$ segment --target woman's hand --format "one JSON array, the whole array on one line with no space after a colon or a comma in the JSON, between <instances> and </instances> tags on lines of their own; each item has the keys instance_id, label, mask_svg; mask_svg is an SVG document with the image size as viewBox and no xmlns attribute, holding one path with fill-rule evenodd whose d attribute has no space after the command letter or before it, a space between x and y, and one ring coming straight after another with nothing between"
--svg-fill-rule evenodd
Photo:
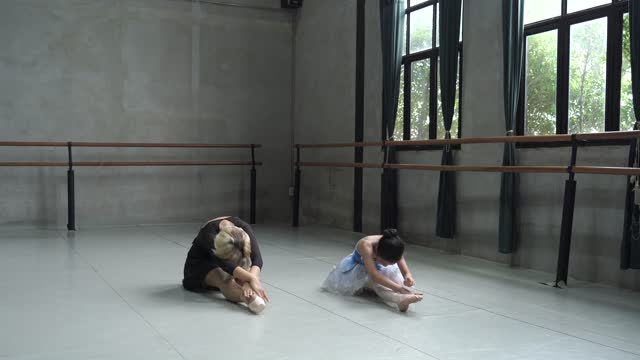
<instances>
[{"instance_id":1,"label":"woman's hand","mask_svg":"<svg viewBox=\"0 0 640 360\"><path fill-rule=\"evenodd\" d=\"M415 286L415 282L412 277L411 273L407 273L404 277L404 285L410 287L411 287Z\"/></svg>"},{"instance_id":2,"label":"woman's hand","mask_svg":"<svg viewBox=\"0 0 640 360\"><path fill-rule=\"evenodd\" d=\"M250 286L256 294L262 298L267 302L271 301L270 300L261 283L258 277L254 277L249 283Z\"/></svg>"},{"instance_id":3,"label":"woman's hand","mask_svg":"<svg viewBox=\"0 0 640 360\"><path fill-rule=\"evenodd\" d=\"M242 285L243 295L246 299L250 299L254 294L254 292L252 288L249 283L245 283Z\"/></svg>"}]
</instances>

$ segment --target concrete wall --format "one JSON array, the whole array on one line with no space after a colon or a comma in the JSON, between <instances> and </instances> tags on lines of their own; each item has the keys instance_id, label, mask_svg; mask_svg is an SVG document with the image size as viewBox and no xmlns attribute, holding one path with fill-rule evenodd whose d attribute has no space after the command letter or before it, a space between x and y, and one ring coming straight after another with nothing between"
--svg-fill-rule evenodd
<instances>
[{"instance_id":1,"label":"concrete wall","mask_svg":"<svg viewBox=\"0 0 640 360\"><path fill-rule=\"evenodd\" d=\"M258 169L258 221L289 219L288 197L291 118L292 13L288 11L252 9L173 0L5 0L0 7L0 119L2 140L61 141L133 141L162 142L253 143L265 144L257 153L264 166ZM248 217L249 168L81 168L76 171L77 193L77 220L79 224L126 224L146 222L200 221L219 214L237 214ZM0 224L66 224L66 182L64 169L22 168L0 168ZM249 151L224 150L102 149L76 149L75 160L108 160L249 159ZM65 149L43 149L31 150L2 148L0 161L33 160L66 160ZM277 0L242 0L243 4L278 8Z\"/></svg>"},{"instance_id":2,"label":"concrete wall","mask_svg":"<svg viewBox=\"0 0 640 360\"><path fill-rule=\"evenodd\" d=\"M381 105L382 93L382 65L380 35L379 15L378 1L366 1L365 6L365 65L364 138L364 140L381 141L382 109ZM366 234L379 232L380 224L380 192L382 171L378 169L363 169L363 230ZM382 159L381 149L376 147L366 147L364 151L364 162L380 163Z\"/></svg>"},{"instance_id":3,"label":"concrete wall","mask_svg":"<svg viewBox=\"0 0 640 360\"><path fill-rule=\"evenodd\" d=\"M295 142L301 143L354 142L355 92L355 77L356 1L332 0L314 1L305 1L303 8L298 11L295 35L295 77L294 114ZM305 168L302 175L301 204L301 222L321 223L348 229L352 227L353 201L353 169L341 168ZM302 161L318 161L334 159L353 161L354 157L353 149L309 149L302 151Z\"/></svg>"},{"instance_id":4,"label":"concrete wall","mask_svg":"<svg viewBox=\"0 0 640 360\"><path fill-rule=\"evenodd\" d=\"M457 176L458 231L454 241L435 237L438 182L438 173L401 171L399 181L400 229L409 241L452 252L555 273L565 175L526 174L521 177L520 250L514 255L500 255L497 250L500 174L462 173ZM296 37L296 83L314 88L296 93L296 142L329 142L352 141L354 117L352 110L355 98L352 91L355 78L355 38L347 31L356 27L355 1L344 2L308 0L298 18L299 25ZM501 0L469 0L465 2L463 22L464 74L462 109L462 132L465 138L504 135L502 73ZM578 183L570 273L575 278L609 283L640 290L640 275L636 272L619 271L619 256L624 198L624 177L577 176ZM352 225L352 170L306 169L302 193L304 222L319 224L329 224L349 230ZM365 140L378 140L380 135L381 61L380 57L378 5L376 1L366 1ZM377 232L379 226L380 170L364 170L364 226L367 233ZM457 164L475 164L496 165L502 162L502 145L465 145L455 155ZM623 166L626 158L625 149L618 147L594 147L579 150L579 164ZM570 152L569 148L548 148L544 149L518 149L518 159L522 165L549 164L567 165ZM401 152L400 162L436 164L440 161L441 151ZM324 160L339 161L353 161L353 152L324 150ZM380 151L371 147L365 151L365 161L380 162ZM335 37L332 28L345 31L341 37ZM330 174L345 174L330 183ZM350 55L339 57L333 56L336 51ZM309 61L314 65L302 67L299 63ZM300 28L304 24L310 28L314 24L315 31ZM338 109L343 109L340 120L335 116ZM316 50L302 44L313 42Z\"/></svg>"}]
</instances>

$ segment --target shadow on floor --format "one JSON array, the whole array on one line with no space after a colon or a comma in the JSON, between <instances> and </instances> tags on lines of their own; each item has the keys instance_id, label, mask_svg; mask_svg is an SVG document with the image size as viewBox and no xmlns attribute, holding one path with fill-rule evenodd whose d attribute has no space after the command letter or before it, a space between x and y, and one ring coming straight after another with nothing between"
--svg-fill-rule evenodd
<instances>
[{"instance_id":1,"label":"shadow on floor","mask_svg":"<svg viewBox=\"0 0 640 360\"><path fill-rule=\"evenodd\" d=\"M208 308L212 306L223 306L230 310L244 312L248 311L244 305L237 304L226 300L220 291L208 291L200 293L191 292L184 289L180 283L173 285L163 285L151 286L144 290L150 297L163 302L168 306L200 306Z\"/></svg>"}]
</instances>

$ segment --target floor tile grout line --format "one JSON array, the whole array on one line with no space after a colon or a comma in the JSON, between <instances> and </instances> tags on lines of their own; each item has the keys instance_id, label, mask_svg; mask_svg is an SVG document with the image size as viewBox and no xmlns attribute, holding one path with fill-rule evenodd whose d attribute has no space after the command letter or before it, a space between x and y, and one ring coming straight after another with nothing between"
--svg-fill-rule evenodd
<instances>
[{"instance_id":1,"label":"floor tile grout line","mask_svg":"<svg viewBox=\"0 0 640 360\"><path fill-rule=\"evenodd\" d=\"M186 360L186 357L178 350L174 344L170 341L156 328L129 302L110 284L90 262L75 249L70 246L69 245L69 249L79 257L85 264L89 266L92 270L113 292L149 327L159 336L164 340L166 344L170 346L182 359ZM63 240L65 240L65 236L60 232L62 230L56 230L59 237Z\"/></svg>"},{"instance_id":2,"label":"floor tile grout line","mask_svg":"<svg viewBox=\"0 0 640 360\"><path fill-rule=\"evenodd\" d=\"M344 316L334 312L320 305L315 303L295 294L266 281L262 282L272 287L301 300L311 305L321 309L333 315L337 316L350 322L396 342L406 346L427 356L437 360L441 360L434 356L416 348L399 340L377 331ZM150 232L167 241L176 244L185 248L189 248L184 244L178 243L160 234L155 233L151 230ZM318 260L317 258L309 256L309 259ZM275 247L279 247L275 245L268 244L268 242L264 242L264 243Z\"/></svg>"},{"instance_id":3,"label":"floor tile grout line","mask_svg":"<svg viewBox=\"0 0 640 360\"><path fill-rule=\"evenodd\" d=\"M416 289L421 292L428 295L479 310L507 319L541 329L572 338L580 340L604 347L637 356L640 356L640 353L638 353L602 343L565 332L557 330L516 318L474 305L468 304L464 302L428 292L421 289ZM280 245L276 245L268 241L263 242L263 243L274 247L297 255L301 255L314 260L331 265L335 264L304 252L291 250ZM151 232L167 241L177 244L188 249L188 246L173 241L152 231ZM286 291L271 284L268 285L286 292ZM313 304L319 307L323 308L321 305ZM298 297L294 294L290 294L292 295ZM624 340L616 339L620 341Z\"/></svg>"},{"instance_id":4,"label":"floor tile grout line","mask_svg":"<svg viewBox=\"0 0 640 360\"><path fill-rule=\"evenodd\" d=\"M149 233L162 239L166 241L179 246L180 247L189 249L188 248L188 246L184 244L174 241L168 238L161 234L157 233L152 230L149 230Z\"/></svg>"},{"instance_id":5,"label":"floor tile grout line","mask_svg":"<svg viewBox=\"0 0 640 360\"><path fill-rule=\"evenodd\" d=\"M317 261L331 265L335 265L335 263L333 262L328 261L316 256L311 255L305 252L297 252L286 248L282 246L273 244L268 241L265 241L264 243L279 249L298 255L301 255L307 257L307 258L317 260Z\"/></svg>"},{"instance_id":6,"label":"floor tile grout line","mask_svg":"<svg viewBox=\"0 0 640 360\"><path fill-rule=\"evenodd\" d=\"M422 354L434 359L439 360L439 358L402 341L380 332L376 330L340 314L333 311L325 307L315 303L301 296L295 294L282 288L267 282L263 282L266 284L287 294L305 302L335 316L336 316L379 335L389 339L403 345L408 347Z\"/></svg>"},{"instance_id":7,"label":"floor tile grout line","mask_svg":"<svg viewBox=\"0 0 640 360\"><path fill-rule=\"evenodd\" d=\"M516 318L474 305L468 304L458 300L456 300L432 293L421 289L416 289L421 292L428 295L456 303L462 305L470 307L474 309L484 311L491 314L528 325L573 338L611 349L638 356L640 356L640 353L638 353L602 343L565 332L540 325L524 320ZM323 263L334 264L320 258L309 255L304 252L297 252L278 245L270 244L270 245L295 254L311 257L313 259ZM624 340L616 339L620 342ZM600 336L606 336L605 334Z\"/></svg>"},{"instance_id":8,"label":"floor tile grout line","mask_svg":"<svg viewBox=\"0 0 640 360\"><path fill-rule=\"evenodd\" d=\"M89 265L93 270L122 300L122 301L126 303L129 308L133 311L158 335L178 354L181 358L186 360L186 358L168 338L167 338L147 319L129 302L109 283L104 278L97 270L93 265L89 264Z\"/></svg>"},{"instance_id":9,"label":"floor tile grout line","mask_svg":"<svg viewBox=\"0 0 640 360\"><path fill-rule=\"evenodd\" d=\"M623 349L610 345L604 344L599 342L575 335L558 330L553 329L527 321L515 318L486 309L482 308L477 309L508 319L526 324L535 327L559 334L564 335L568 337L584 341L596 345L615 350L636 356L640 356L640 353L635 352ZM598 335L607 337L609 336L603 335ZM619 341L624 341L622 340L615 339Z\"/></svg>"}]
</instances>

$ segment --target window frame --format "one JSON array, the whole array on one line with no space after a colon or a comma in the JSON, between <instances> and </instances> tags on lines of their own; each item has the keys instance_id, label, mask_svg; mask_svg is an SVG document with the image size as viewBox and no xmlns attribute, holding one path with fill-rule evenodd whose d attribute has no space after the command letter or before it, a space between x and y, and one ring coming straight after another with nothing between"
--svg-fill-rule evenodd
<instances>
[{"instance_id":1,"label":"window frame","mask_svg":"<svg viewBox=\"0 0 640 360\"><path fill-rule=\"evenodd\" d=\"M411 76L413 63L425 60L429 60L429 94L428 98L429 104L429 134L428 139L412 139L415 140L432 140L437 138L438 122L438 74L439 46L436 48L438 33L438 5L440 0L429 0L413 6L411 6L411 0L407 0L408 4L405 10L405 51L402 58L402 66L404 67L403 88L403 97L404 111L402 120L403 124L403 140L411 140ZM411 37L410 39L411 27L411 13L426 8L433 5L433 13L432 18L433 23L432 40L431 48L412 53L410 51ZM462 72L463 68L462 55L462 41L460 41L458 46L459 56L459 83L457 96L459 100L458 113L458 139L462 134L462 87L463 79ZM416 145L414 146L404 146L395 148L399 151L440 150L444 148L442 145ZM451 147L455 149L459 149L461 145L452 145Z\"/></svg>"},{"instance_id":2,"label":"window frame","mask_svg":"<svg viewBox=\"0 0 640 360\"><path fill-rule=\"evenodd\" d=\"M605 104L604 119L605 131L620 131L620 111L623 32L623 22L624 16L628 11L628 0L611 0L609 3L571 13L567 13L568 0L561 0L561 15L524 25L523 58L523 64L524 68L522 74L516 123L516 135L525 135L526 79L527 37L550 31L557 30L556 97L556 134L568 134L569 120L569 93L570 61L571 43L570 45L571 26L598 19L607 19L606 77L605 84ZM568 142L558 142L554 143L519 143L518 147L547 147L570 146ZM589 142L590 145L623 145L630 144L627 140Z\"/></svg>"}]
</instances>

